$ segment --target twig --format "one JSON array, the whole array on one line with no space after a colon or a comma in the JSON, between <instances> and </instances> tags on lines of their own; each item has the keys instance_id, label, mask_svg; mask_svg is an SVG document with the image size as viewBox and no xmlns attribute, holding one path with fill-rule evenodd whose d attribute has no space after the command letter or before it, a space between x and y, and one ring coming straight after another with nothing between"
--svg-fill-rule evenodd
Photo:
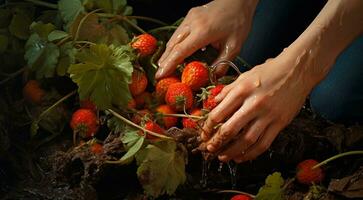
<instances>
[{"instance_id":1,"label":"twig","mask_svg":"<svg viewBox=\"0 0 363 200\"><path fill-rule=\"evenodd\" d=\"M130 125L143 131L147 133L156 137L158 137L164 139L173 139L173 138L163 135L156 133L152 131L150 131L136 124L125 118L113 110L111 109L107 109L107 111L114 115L116 117L129 125Z\"/></svg>"},{"instance_id":2,"label":"twig","mask_svg":"<svg viewBox=\"0 0 363 200\"><path fill-rule=\"evenodd\" d=\"M47 7L53 9L58 9L58 5L56 4L54 4L46 2L39 0L24 0L31 3L32 3L36 5Z\"/></svg>"},{"instance_id":3,"label":"twig","mask_svg":"<svg viewBox=\"0 0 363 200\"><path fill-rule=\"evenodd\" d=\"M363 150L357 151L350 151L338 154L327 159L323 161L312 167L312 169L314 169L326 164L329 162L342 157L350 155L363 154Z\"/></svg>"},{"instance_id":4,"label":"twig","mask_svg":"<svg viewBox=\"0 0 363 200\"><path fill-rule=\"evenodd\" d=\"M179 27L175 26L165 26L161 27L155 28L147 31L150 33L153 33L166 30L168 31L169 30L175 30Z\"/></svg>"},{"instance_id":5,"label":"twig","mask_svg":"<svg viewBox=\"0 0 363 200\"><path fill-rule=\"evenodd\" d=\"M7 78L3 79L0 83L0 85L1 85L13 78L14 78L22 73L26 70L26 67L24 67L15 72L11 74L9 74Z\"/></svg>"}]
</instances>

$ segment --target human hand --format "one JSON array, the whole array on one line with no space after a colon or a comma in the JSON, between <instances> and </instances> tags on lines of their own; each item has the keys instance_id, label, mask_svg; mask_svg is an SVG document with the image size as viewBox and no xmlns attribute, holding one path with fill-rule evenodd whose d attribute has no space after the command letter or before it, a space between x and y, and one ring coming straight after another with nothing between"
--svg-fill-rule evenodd
<instances>
[{"instance_id":1,"label":"human hand","mask_svg":"<svg viewBox=\"0 0 363 200\"><path fill-rule=\"evenodd\" d=\"M217 153L220 160L225 162L232 160L238 163L245 161L254 159L268 149L271 144L280 131L291 121L298 112L304 103L306 98L313 86L311 80L302 73L303 67L296 67L300 64L290 57L280 55L278 57L258 66L240 75L238 79L223 89L219 95L215 98L220 104L210 112L203 128L202 138L204 141L208 151L212 153ZM219 123L223 123L215 134L214 129Z\"/></svg>"},{"instance_id":2,"label":"human hand","mask_svg":"<svg viewBox=\"0 0 363 200\"><path fill-rule=\"evenodd\" d=\"M167 44L165 51L159 60L159 68L155 76L158 79L172 74L175 70L178 64L182 63L184 59L192 54L196 51L210 44L214 47L219 50L220 53L215 62L222 60L231 60L237 55L241 47L249 32L253 15L258 0L250 0L246 1L236 0L215 0L203 6L192 8L187 15L181 24L174 33ZM224 74L227 68L218 68L216 72L218 74Z\"/></svg>"}]
</instances>

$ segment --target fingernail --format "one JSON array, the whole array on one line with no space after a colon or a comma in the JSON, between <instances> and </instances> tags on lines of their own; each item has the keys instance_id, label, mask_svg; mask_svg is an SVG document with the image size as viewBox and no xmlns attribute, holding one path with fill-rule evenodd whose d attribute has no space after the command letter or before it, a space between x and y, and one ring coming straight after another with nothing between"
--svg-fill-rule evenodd
<instances>
[{"instance_id":1,"label":"fingernail","mask_svg":"<svg viewBox=\"0 0 363 200\"><path fill-rule=\"evenodd\" d=\"M159 68L155 75L155 78L158 79L163 76L164 70L163 68L159 67Z\"/></svg>"}]
</instances>

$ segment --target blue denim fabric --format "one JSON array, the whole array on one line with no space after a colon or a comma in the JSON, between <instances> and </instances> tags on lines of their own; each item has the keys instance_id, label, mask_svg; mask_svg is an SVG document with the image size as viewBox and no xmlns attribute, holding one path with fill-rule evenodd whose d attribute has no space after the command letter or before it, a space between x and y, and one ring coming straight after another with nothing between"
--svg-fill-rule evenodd
<instances>
[{"instance_id":1,"label":"blue denim fabric","mask_svg":"<svg viewBox=\"0 0 363 200\"><path fill-rule=\"evenodd\" d=\"M256 10L251 30L247 39L240 53L240 57L247 61L252 66L263 63L268 58L277 56L281 51L295 40L311 22L316 16L326 1L310 0L301 1L303 0L281 0L277 1L273 0L260 0ZM348 123L363 122L363 36L361 36L353 42L340 54L331 70L325 79L320 82L313 90L310 96L310 103L313 109L316 113L329 120L335 122ZM241 71L248 70L242 68Z\"/></svg>"}]
</instances>

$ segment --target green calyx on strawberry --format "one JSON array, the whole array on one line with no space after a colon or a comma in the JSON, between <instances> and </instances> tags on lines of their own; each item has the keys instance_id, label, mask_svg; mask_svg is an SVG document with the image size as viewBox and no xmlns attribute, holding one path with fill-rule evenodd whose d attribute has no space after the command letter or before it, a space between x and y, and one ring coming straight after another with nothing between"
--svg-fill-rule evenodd
<instances>
[{"instance_id":1,"label":"green calyx on strawberry","mask_svg":"<svg viewBox=\"0 0 363 200\"><path fill-rule=\"evenodd\" d=\"M138 52L141 57L144 57L150 55L154 53L157 47L157 39L153 36L149 34L145 33L140 35L139 35L133 39L132 43L131 41L131 46Z\"/></svg>"},{"instance_id":2,"label":"green calyx on strawberry","mask_svg":"<svg viewBox=\"0 0 363 200\"><path fill-rule=\"evenodd\" d=\"M319 163L318 161L312 159L308 159L301 162L297 165L296 179L297 179L299 183L307 185L312 185L313 183L317 183L321 182L324 178L324 172L322 168L318 167L313 169L313 167Z\"/></svg>"},{"instance_id":3,"label":"green calyx on strawberry","mask_svg":"<svg viewBox=\"0 0 363 200\"><path fill-rule=\"evenodd\" d=\"M181 81L186 84L190 86L193 91L196 91L207 85L209 81L209 71L207 67L204 63L197 61L192 61L186 65L182 73Z\"/></svg>"},{"instance_id":4,"label":"green calyx on strawberry","mask_svg":"<svg viewBox=\"0 0 363 200\"><path fill-rule=\"evenodd\" d=\"M184 109L188 109L192 107L194 99L193 98L193 93L191 89L187 84L183 83L175 83L171 85L170 85L166 93L165 98L165 102L173 108L174 110L179 111L183 111Z\"/></svg>"},{"instance_id":5,"label":"green calyx on strawberry","mask_svg":"<svg viewBox=\"0 0 363 200\"><path fill-rule=\"evenodd\" d=\"M215 101L215 97L220 93L225 86L225 85L220 84L215 86L204 88L202 89L202 93L197 96L201 98L199 99L203 101L203 109L210 110L211 110L217 106L218 104L219 103Z\"/></svg>"},{"instance_id":6,"label":"green calyx on strawberry","mask_svg":"<svg viewBox=\"0 0 363 200\"><path fill-rule=\"evenodd\" d=\"M71 119L70 125L72 129L75 134L79 134L82 138L88 138L92 137L97 133L99 126L99 124L98 119L96 115L92 110L88 109L81 108L74 112Z\"/></svg>"}]
</instances>

